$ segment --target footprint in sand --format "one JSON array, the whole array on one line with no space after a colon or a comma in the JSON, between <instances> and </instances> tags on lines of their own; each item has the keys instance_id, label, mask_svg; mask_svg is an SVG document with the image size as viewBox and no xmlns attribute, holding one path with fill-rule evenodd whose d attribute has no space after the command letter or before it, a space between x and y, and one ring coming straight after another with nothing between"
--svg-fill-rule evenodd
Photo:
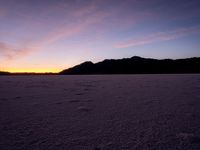
<instances>
[{"instance_id":1,"label":"footprint in sand","mask_svg":"<svg viewBox=\"0 0 200 150\"><path fill-rule=\"evenodd\" d=\"M83 93L77 93L74 95L79 95L80 96L85 94Z\"/></svg>"},{"instance_id":2,"label":"footprint in sand","mask_svg":"<svg viewBox=\"0 0 200 150\"><path fill-rule=\"evenodd\" d=\"M195 135L192 133L180 133L176 136L182 141L187 141L193 144L200 144L200 137Z\"/></svg>"},{"instance_id":3,"label":"footprint in sand","mask_svg":"<svg viewBox=\"0 0 200 150\"><path fill-rule=\"evenodd\" d=\"M92 100L90 99L86 100L83 102L92 102Z\"/></svg>"},{"instance_id":4,"label":"footprint in sand","mask_svg":"<svg viewBox=\"0 0 200 150\"><path fill-rule=\"evenodd\" d=\"M91 109L87 107L83 106L80 106L76 109L79 111L83 112L87 112L91 111Z\"/></svg>"},{"instance_id":5,"label":"footprint in sand","mask_svg":"<svg viewBox=\"0 0 200 150\"><path fill-rule=\"evenodd\" d=\"M85 88L84 91L89 91L89 88Z\"/></svg>"},{"instance_id":6,"label":"footprint in sand","mask_svg":"<svg viewBox=\"0 0 200 150\"><path fill-rule=\"evenodd\" d=\"M19 96L17 96L13 99L20 99L22 97Z\"/></svg>"},{"instance_id":7,"label":"footprint in sand","mask_svg":"<svg viewBox=\"0 0 200 150\"><path fill-rule=\"evenodd\" d=\"M63 104L63 102L57 102L54 104L58 105Z\"/></svg>"},{"instance_id":8,"label":"footprint in sand","mask_svg":"<svg viewBox=\"0 0 200 150\"><path fill-rule=\"evenodd\" d=\"M0 98L0 101L5 101L9 99L6 98Z\"/></svg>"},{"instance_id":9,"label":"footprint in sand","mask_svg":"<svg viewBox=\"0 0 200 150\"><path fill-rule=\"evenodd\" d=\"M68 102L73 103L77 103L81 101L79 100L71 100Z\"/></svg>"}]
</instances>

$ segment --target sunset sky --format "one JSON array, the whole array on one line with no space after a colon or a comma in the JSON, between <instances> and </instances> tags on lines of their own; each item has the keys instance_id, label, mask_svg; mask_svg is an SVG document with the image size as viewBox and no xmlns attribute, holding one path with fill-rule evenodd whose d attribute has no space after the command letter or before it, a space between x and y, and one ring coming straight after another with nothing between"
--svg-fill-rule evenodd
<instances>
[{"instance_id":1,"label":"sunset sky","mask_svg":"<svg viewBox=\"0 0 200 150\"><path fill-rule=\"evenodd\" d=\"M104 59L131 57L135 55L143 57L149 57L161 59L164 58L175 58L200 57L200 0L0 0L0 70L14 72L57 72L83 62L88 61L98 62Z\"/></svg>"}]
</instances>

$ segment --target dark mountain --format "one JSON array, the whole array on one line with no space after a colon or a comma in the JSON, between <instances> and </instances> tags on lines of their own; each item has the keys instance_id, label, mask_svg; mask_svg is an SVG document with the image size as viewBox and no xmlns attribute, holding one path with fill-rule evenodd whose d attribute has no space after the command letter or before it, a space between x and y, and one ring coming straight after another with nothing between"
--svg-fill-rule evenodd
<instances>
[{"instance_id":1,"label":"dark mountain","mask_svg":"<svg viewBox=\"0 0 200 150\"><path fill-rule=\"evenodd\" d=\"M0 75L9 75L11 73L7 72L0 71Z\"/></svg>"},{"instance_id":2,"label":"dark mountain","mask_svg":"<svg viewBox=\"0 0 200 150\"><path fill-rule=\"evenodd\" d=\"M114 60L116 59L105 60L101 62L95 63L95 64L91 62L85 62L81 64L71 68L62 71L59 73L65 75L76 74L148 74L169 73L200 73L200 56L199 58L195 57L193 58L179 59L174 60L172 59L165 59L161 60L149 58L143 58L136 56L135 56L131 58L126 58L120 59Z\"/></svg>"},{"instance_id":3,"label":"dark mountain","mask_svg":"<svg viewBox=\"0 0 200 150\"><path fill-rule=\"evenodd\" d=\"M86 62L85 62L72 68L70 68L59 73L62 74L66 74L64 73L71 74L92 74L95 70L94 71L95 66L94 65L96 64L91 63L93 62L88 61Z\"/></svg>"}]
</instances>

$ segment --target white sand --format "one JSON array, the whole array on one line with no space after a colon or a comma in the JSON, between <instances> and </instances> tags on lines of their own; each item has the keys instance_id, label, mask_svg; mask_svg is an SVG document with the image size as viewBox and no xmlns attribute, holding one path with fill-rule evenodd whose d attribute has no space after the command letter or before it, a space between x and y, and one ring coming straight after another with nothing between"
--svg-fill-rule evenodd
<instances>
[{"instance_id":1,"label":"white sand","mask_svg":"<svg viewBox=\"0 0 200 150\"><path fill-rule=\"evenodd\" d=\"M200 75L119 75L74 76L0 76L0 150L61 150L96 150L100 149L111 150L122 150L131 149L143 150L154 149L171 150L175 149L182 150L200 150Z\"/></svg>"}]
</instances>

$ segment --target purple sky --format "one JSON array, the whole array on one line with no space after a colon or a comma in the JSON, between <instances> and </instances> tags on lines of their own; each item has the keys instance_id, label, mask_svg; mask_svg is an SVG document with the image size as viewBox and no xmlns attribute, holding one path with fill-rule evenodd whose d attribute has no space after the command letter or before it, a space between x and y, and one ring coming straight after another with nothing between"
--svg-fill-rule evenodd
<instances>
[{"instance_id":1,"label":"purple sky","mask_svg":"<svg viewBox=\"0 0 200 150\"><path fill-rule=\"evenodd\" d=\"M54 72L62 70L85 61L91 61L95 62L110 58L116 58L131 57L135 55L144 57L163 58L173 58L200 57L200 0L0 0L0 70L4 70L14 72Z\"/></svg>"}]
</instances>

